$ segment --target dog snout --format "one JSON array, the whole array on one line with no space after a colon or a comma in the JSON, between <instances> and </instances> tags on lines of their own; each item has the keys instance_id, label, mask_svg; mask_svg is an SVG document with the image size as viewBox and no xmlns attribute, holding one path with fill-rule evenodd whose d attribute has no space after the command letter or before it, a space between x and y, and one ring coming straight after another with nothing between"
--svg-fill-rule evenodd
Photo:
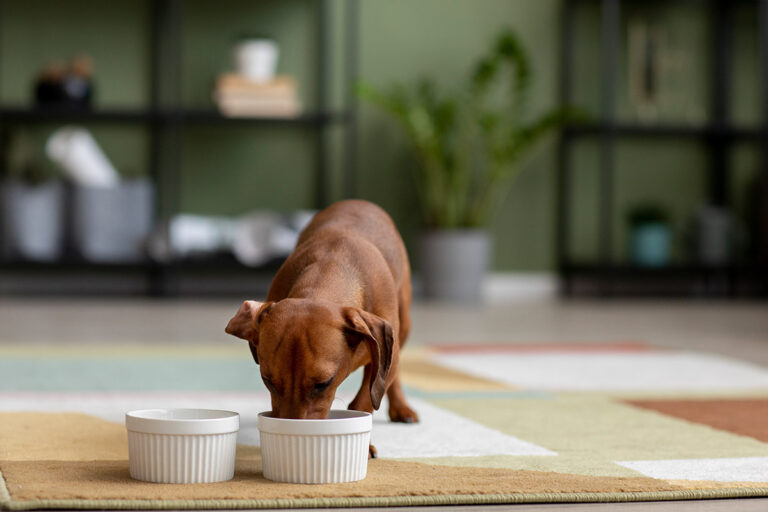
<instances>
[{"instance_id":1,"label":"dog snout","mask_svg":"<svg viewBox=\"0 0 768 512\"><path fill-rule=\"evenodd\" d=\"M327 409L314 407L302 404L296 405L289 404L287 405L273 407L272 417L287 419L327 419L329 411Z\"/></svg>"}]
</instances>

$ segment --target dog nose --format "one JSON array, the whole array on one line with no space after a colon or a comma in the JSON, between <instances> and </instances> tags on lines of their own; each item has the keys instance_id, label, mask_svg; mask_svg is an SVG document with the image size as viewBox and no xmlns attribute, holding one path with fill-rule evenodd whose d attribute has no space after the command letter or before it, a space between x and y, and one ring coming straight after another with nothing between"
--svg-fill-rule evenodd
<instances>
[{"instance_id":1,"label":"dog nose","mask_svg":"<svg viewBox=\"0 0 768 512\"><path fill-rule=\"evenodd\" d=\"M319 407L314 407L304 404L293 405L292 403L281 407L279 406L273 410L273 417L285 419L327 419L329 411L327 408Z\"/></svg>"},{"instance_id":2,"label":"dog nose","mask_svg":"<svg viewBox=\"0 0 768 512\"><path fill-rule=\"evenodd\" d=\"M315 410L308 413L307 414L305 419L327 419L328 417L328 411L320 410Z\"/></svg>"},{"instance_id":3,"label":"dog nose","mask_svg":"<svg viewBox=\"0 0 768 512\"><path fill-rule=\"evenodd\" d=\"M288 406L286 407L280 407L273 411L273 417L284 419L307 419L307 411L306 407L296 406Z\"/></svg>"}]
</instances>

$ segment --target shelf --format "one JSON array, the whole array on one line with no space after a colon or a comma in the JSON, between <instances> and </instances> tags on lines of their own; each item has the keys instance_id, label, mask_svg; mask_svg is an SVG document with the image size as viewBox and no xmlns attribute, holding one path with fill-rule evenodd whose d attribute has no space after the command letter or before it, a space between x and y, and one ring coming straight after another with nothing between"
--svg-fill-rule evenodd
<instances>
[{"instance_id":1,"label":"shelf","mask_svg":"<svg viewBox=\"0 0 768 512\"><path fill-rule=\"evenodd\" d=\"M157 262L150 260L127 263L110 263L86 261L72 256L56 262L14 261L0 261L0 294L35 296L54 296L58 295L92 297L124 296L129 295L163 297L197 296L266 295L274 275L285 260L281 258L276 258L255 267L246 266L238 262L231 254L222 253L200 258L191 258L169 262Z\"/></svg>"},{"instance_id":2,"label":"shelf","mask_svg":"<svg viewBox=\"0 0 768 512\"><path fill-rule=\"evenodd\" d=\"M349 116L346 112L308 112L296 117L231 117L225 116L215 110L196 110L192 109L175 112L170 112L165 115L184 123L212 123L235 124L265 124L278 125L283 124L287 125L298 124L315 125L336 122L343 122L347 120Z\"/></svg>"},{"instance_id":3,"label":"shelf","mask_svg":"<svg viewBox=\"0 0 768 512\"><path fill-rule=\"evenodd\" d=\"M653 124L620 123L607 123L598 122L594 123L585 123L566 125L565 132L568 136L577 137L611 135L620 137L667 138L684 138L705 139L716 138L736 140L744 140L757 139L764 133L756 128L727 126L728 127L720 127L713 125L698 125L665 123Z\"/></svg>"},{"instance_id":4,"label":"shelf","mask_svg":"<svg viewBox=\"0 0 768 512\"><path fill-rule=\"evenodd\" d=\"M0 123L14 123L21 124L55 122L142 122L151 120L155 117L151 111L138 109L115 109L93 110L82 110L59 108L42 109L38 108L0 108Z\"/></svg>"},{"instance_id":5,"label":"shelf","mask_svg":"<svg viewBox=\"0 0 768 512\"><path fill-rule=\"evenodd\" d=\"M661 267L642 267L630 264L603 265L595 264L567 264L561 268L563 291L566 295L616 296L657 296L680 297L702 296L725 297L738 296L763 297L768 295L768 267L752 264L739 264L714 266L677 264Z\"/></svg>"},{"instance_id":6,"label":"shelf","mask_svg":"<svg viewBox=\"0 0 768 512\"><path fill-rule=\"evenodd\" d=\"M768 125L762 114L753 125L734 125L729 115L735 93L733 71L733 49L730 43L735 2L697 0L708 10L704 14L713 20L727 20L707 27L711 41L701 52L707 59L707 73L704 78L708 91L709 116L696 125L685 120L648 123L620 119L620 87L626 87L622 73L624 49L622 38L626 30L626 21L622 14L622 0L596 2L596 19L579 16L577 11L580 0L565 0L560 42L561 67L560 98L562 104L572 104L577 89L574 85L579 63L577 34L586 27L599 30L597 46L582 47L596 59L596 89L599 99L599 117L589 121L571 123L564 129L558 156L558 181L556 185L558 265L565 295L594 294L602 296L621 295L668 296L768 296L768 256L762 248L759 261L713 266L685 262L659 268L640 267L629 264L602 264L598 262L574 262L568 255L569 237L573 236L572 229L574 203L570 200L575 182L571 175L576 156L572 150L577 141L589 140L599 146L596 165L597 218L600 228L595 250L607 256L614 243L613 225L617 212L616 206L622 196L619 187L628 185L617 178L620 160L628 157L616 148L626 142L644 142L691 143L700 145L708 160L705 165L691 162L690 168L705 167L707 174L707 203L727 208L732 206L735 194L729 181L735 165L731 153L734 143L754 143L765 161L768 144ZM766 75L768 68L768 17L760 15L756 25L761 43L757 50L756 75ZM754 108L761 114L760 106L768 99L768 88L762 88ZM765 180L768 176L765 166L757 165ZM759 221L761 230L768 219L764 214ZM656 186L659 191L668 184L659 180Z\"/></svg>"},{"instance_id":7,"label":"shelf","mask_svg":"<svg viewBox=\"0 0 768 512\"><path fill-rule=\"evenodd\" d=\"M14 260L0 261L0 272L47 272L51 273L100 272L133 272L166 271L181 272L230 271L234 272L247 271L255 272L264 271L275 272L283 262L284 258L275 258L261 265L253 267L244 265L228 254L216 254L209 257L188 258L166 262L150 260L122 263L98 262L75 258L67 258L52 262L23 260Z\"/></svg>"},{"instance_id":8,"label":"shelf","mask_svg":"<svg viewBox=\"0 0 768 512\"><path fill-rule=\"evenodd\" d=\"M142 109L102 109L94 110L19 108L0 108L0 123L28 124L39 123L79 122L83 123L92 122L118 123L145 122L175 122L183 124L190 123L201 124L205 123L226 124L303 125L321 125L329 123L348 121L349 115L346 111L330 112L307 112L297 117L290 118L278 117L227 117L213 109L152 110Z\"/></svg>"},{"instance_id":9,"label":"shelf","mask_svg":"<svg viewBox=\"0 0 768 512\"><path fill-rule=\"evenodd\" d=\"M160 267L157 263L148 261L144 262L113 263L93 262L83 260L65 259L54 261L14 260L0 261L0 272L12 272L16 273L33 272L99 272L104 271L113 272L136 272L148 270L153 267Z\"/></svg>"},{"instance_id":10,"label":"shelf","mask_svg":"<svg viewBox=\"0 0 768 512\"><path fill-rule=\"evenodd\" d=\"M642 276L655 275L659 276L672 275L712 274L733 272L744 273L759 273L768 274L768 268L764 268L758 265L739 264L725 265L679 264L674 264L658 267L648 267L635 265L630 263L622 264L605 265L584 263L572 263L564 265L563 270L569 273L575 273L599 275L632 276Z\"/></svg>"},{"instance_id":11,"label":"shelf","mask_svg":"<svg viewBox=\"0 0 768 512\"><path fill-rule=\"evenodd\" d=\"M156 265L160 267L171 271L200 273L209 271L239 273L243 272L256 273L262 272L272 274L278 270L286 259L281 257L276 257L258 266L248 266L241 263L230 253L220 253L208 256L188 258L162 263L153 262L149 265Z\"/></svg>"},{"instance_id":12,"label":"shelf","mask_svg":"<svg viewBox=\"0 0 768 512\"><path fill-rule=\"evenodd\" d=\"M312 27L310 65L313 86L306 94L316 103L296 118L266 117L226 117L208 100L198 106L173 104L171 99L183 97L182 58L186 44L184 10L177 1L155 1L143 26L149 34L150 44L145 72L139 76L140 82L146 82L151 100L141 105L109 108L105 105L95 105L89 110L61 107L38 107L28 103L0 103L0 128L7 130L22 126L75 124L125 126L148 131L147 166L155 181L157 209L169 216L177 215L182 181L185 129L216 130L226 127L265 130L307 130L302 134L314 139L314 148L307 153L313 166L315 209L329 204L329 164L333 160L334 170L339 170L346 197L354 197L356 183L351 173L357 168L354 84L358 75L358 7L356 2L346 2L343 8L343 45L331 45L338 9L330 9L326 2L313 2L310 17ZM248 267L237 262L230 253L168 262L143 261L132 263L104 263L87 261L67 254L56 262L13 261L0 257L0 294L66 293L99 295L103 289L115 293L133 293L166 296L182 295L196 289L240 294L244 287L256 294L259 288L253 288L254 281L266 282L285 260L275 259L257 267ZM329 142L324 140L323 127L347 125L340 142L339 159L329 159ZM339 78L344 92L344 102L333 107L327 103L329 84ZM13 24L16 20L10 17L4 23ZM219 274L225 278L217 284ZM217 151L213 146L206 151Z\"/></svg>"}]
</instances>

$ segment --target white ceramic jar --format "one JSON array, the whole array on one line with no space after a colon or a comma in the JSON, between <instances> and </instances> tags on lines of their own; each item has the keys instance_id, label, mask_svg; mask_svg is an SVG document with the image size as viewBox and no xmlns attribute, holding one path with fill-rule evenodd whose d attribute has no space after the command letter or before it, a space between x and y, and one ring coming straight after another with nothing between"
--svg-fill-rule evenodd
<instances>
[{"instance_id":1,"label":"white ceramic jar","mask_svg":"<svg viewBox=\"0 0 768 512\"><path fill-rule=\"evenodd\" d=\"M372 420L372 416L365 412L345 410L330 411L328 419L320 419L300 420L271 418L269 411L258 415L258 428L260 432L263 469L264 477L273 481L311 484L353 482L366 478Z\"/></svg>"},{"instance_id":2,"label":"white ceramic jar","mask_svg":"<svg viewBox=\"0 0 768 512\"><path fill-rule=\"evenodd\" d=\"M133 479L159 483L208 483L230 480L234 475L236 445L239 426L239 416L236 412L202 409L149 409L126 412L126 426L128 434L130 473Z\"/></svg>"}]
</instances>

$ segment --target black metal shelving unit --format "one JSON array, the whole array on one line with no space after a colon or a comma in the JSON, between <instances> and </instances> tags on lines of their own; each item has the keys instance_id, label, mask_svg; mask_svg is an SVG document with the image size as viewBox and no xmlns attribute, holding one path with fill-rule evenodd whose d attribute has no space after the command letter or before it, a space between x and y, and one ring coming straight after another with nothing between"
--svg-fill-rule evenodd
<instances>
[{"instance_id":1,"label":"black metal shelving unit","mask_svg":"<svg viewBox=\"0 0 768 512\"><path fill-rule=\"evenodd\" d=\"M597 120L589 122L573 122L563 130L558 151L556 238L558 269L561 280L561 293L566 296L583 295L605 296L628 295L669 296L768 296L768 0L752 0L759 12L757 27L760 39L758 72L763 76L762 100L764 113L761 125L755 128L735 127L729 120L728 104L731 90L731 11L734 3L727 0L695 0L696 5L709 10L713 40L709 53L711 61L711 117L704 126L692 126L681 124L635 124L618 120L616 116L616 87L618 78L621 29L621 8L634 0L564 0L561 30L561 63L560 101L566 105L573 105L575 11L579 6L588 2L598 3L600 15L600 111ZM616 261L613 252L613 234L615 207L616 142L633 139L691 140L701 142L708 149L710 162L708 202L725 208L731 204L727 185L730 173L728 154L732 144L746 141L759 144L762 152L762 200L760 248L756 260L712 267L698 264L679 264L658 268L644 268ZM572 187L572 165L569 153L574 142L584 138L596 139L599 144L599 199L597 221L599 240L598 261L584 262L574 261L569 253L571 235L570 194Z\"/></svg>"},{"instance_id":2,"label":"black metal shelving unit","mask_svg":"<svg viewBox=\"0 0 768 512\"><path fill-rule=\"evenodd\" d=\"M86 123L144 122L159 123L167 122L245 124L278 125L313 125L334 122L346 122L349 118L347 111L334 111L304 113L296 117L227 117L215 110L193 109L175 110L171 109L159 110L134 110L104 109L83 111L69 110L45 109L1 108L0 118L4 124L20 125L25 124L81 122Z\"/></svg>"},{"instance_id":3,"label":"black metal shelving unit","mask_svg":"<svg viewBox=\"0 0 768 512\"><path fill-rule=\"evenodd\" d=\"M147 128L150 134L149 171L156 188L156 224L165 228L171 216L178 211L181 168L181 136L186 126L215 125L274 127L291 127L312 133L314 149L314 208L321 208L329 204L326 128L340 124L345 126L343 158L343 194L347 197L355 196L355 189L356 149L355 145L356 101L354 85L357 76L358 0L345 0L344 13L344 46L343 65L345 105L339 110L332 109L328 102L328 85L331 55L329 38L331 31L328 0L318 0L309 4L313 10L316 38L313 42L315 83L313 109L293 118L247 117L225 117L214 109L186 108L181 103L182 30L184 21L184 0L156 0L150 3L151 56L148 74L150 78L150 104L144 109L98 109L85 111L58 109L25 108L0 106L0 131L11 130L15 126L58 123L138 124ZM38 281L53 276L70 278L70 284L48 288L44 285L26 287L15 284L0 286L0 293L104 294L111 291L108 283L110 276L131 276L138 285L129 287L116 287L115 293L157 296L174 296L199 293L184 291L180 285L183 275L200 274L214 280L219 276L244 275L255 279L241 281L249 293L260 293L248 283L267 283L266 276L271 276L282 262L276 259L256 268L245 267L229 255L216 255L209 258L161 262L148 259L142 262L122 264L88 262L70 254L55 262L12 261L0 258L0 282L11 278L23 284L25 277ZM224 285L205 288L201 293L222 293L239 292L240 288ZM94 286L81 286L81 279L98 281ZM4 5L0 2L0 21Z\"/></svg>"}]
</instances>

